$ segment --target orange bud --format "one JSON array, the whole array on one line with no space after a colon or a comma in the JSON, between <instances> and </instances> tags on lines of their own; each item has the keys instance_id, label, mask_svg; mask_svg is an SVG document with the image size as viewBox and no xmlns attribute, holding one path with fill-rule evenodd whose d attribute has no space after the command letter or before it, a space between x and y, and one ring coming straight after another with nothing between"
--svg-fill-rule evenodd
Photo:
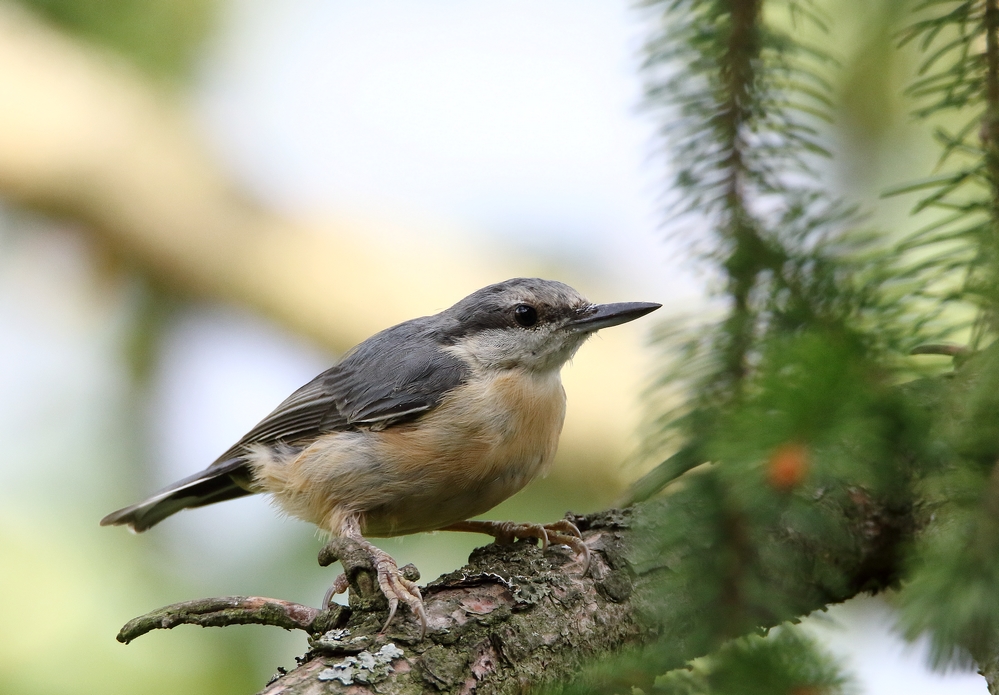
<instances>
[{"instance_id":1,"label":"orange bud","mask_svg":"<svg viewBox=\"0 0 999 695\"><path fill-rule=\"evenodd\" d=\"M801 484L807 475L809 466L809 454L806 446L799 443L787 443L778 447L771 455L767 464L767 475L769 484L778 491L785 492L789 491Z\"/></svg>"}]
</instances>

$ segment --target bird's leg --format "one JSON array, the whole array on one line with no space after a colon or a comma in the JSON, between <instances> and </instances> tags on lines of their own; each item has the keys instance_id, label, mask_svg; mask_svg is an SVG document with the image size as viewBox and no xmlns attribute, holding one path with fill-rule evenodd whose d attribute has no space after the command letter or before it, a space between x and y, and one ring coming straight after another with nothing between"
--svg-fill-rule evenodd
<instances>
[{"instance_id":1,"label":"bird's leg","mask_svg":"<svg viewBox=\"0 0 999 695\"><path fill-rule=\"evenodd\" d=\"M427 618L420 589L415 580L420 578L414 567L408 565L401 570L391 556L365 539L361 533L357 517L350 517L343 522L337 530L337 536L320 554L320 564L327 565L338 559L345 562L345 569L348 574L351 570L346 566L369 568L374 571L379 589L388 601L389 613L382 632L389 626L401 600L419 618L421 626L420 639L426 635ZM346 590L349 584L347 573L338 576L326 594L325 606L333 596ZM342 546L342 540L349 540L354 547L348 552ZM347 557L352 554L358 557Z\"/></svg>"},{"instance_id":2,"label":"bird's leg","mask_svg":"<svg viewBox=\"0 0 999 695\"><path fill-rule=\"evenodd\" d=\"M583 542L581 534L576 526L565 518L549 524L541 524L472 520L455 523L445 527L440 530L480 533L493 536L499 544L511 543L517 539L530 538L540 540L544 550L551 543L565 545L572 549L575 554L581 557L583 565L583 575L589 569L590 553L588 546Z\"/></svg>"}]
</instances>

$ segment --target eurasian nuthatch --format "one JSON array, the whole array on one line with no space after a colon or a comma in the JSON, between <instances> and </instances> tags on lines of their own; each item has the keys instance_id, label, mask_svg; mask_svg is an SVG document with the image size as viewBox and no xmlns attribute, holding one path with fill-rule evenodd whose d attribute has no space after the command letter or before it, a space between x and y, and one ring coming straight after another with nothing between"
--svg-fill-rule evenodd
<instances>
[{"instance_id":1,"label":"eurasian nuthatch","mask_svg":"<svg viewBox=\"0 0 999 695\"><path fill-rule=\"evenodd\" d=\"M555 281L518 278L482 288L440 313L407 321L382 331L356 346L337 364L295 392L206 469L169 486L141 502L107 515L101 525L127 525L139 533L179 511L256 493L270 493L282 511L316 524L324 531L356 540L370 555L390 607L389 622L400 600L410 606L425 628L426 619L419 587L401 574L394 560L361 536L385 537L440 529L484 532L499 538L528 537L568 544L579 552L588 552L575 527L566 520L546 526L468 520L505 500L551 466L564 418L566 401L559 370L594 331L638 318L660 307L652 303L591 304L569 286ZM339 578L330 591L347 588Z\"/></svg>"}]
</instances>

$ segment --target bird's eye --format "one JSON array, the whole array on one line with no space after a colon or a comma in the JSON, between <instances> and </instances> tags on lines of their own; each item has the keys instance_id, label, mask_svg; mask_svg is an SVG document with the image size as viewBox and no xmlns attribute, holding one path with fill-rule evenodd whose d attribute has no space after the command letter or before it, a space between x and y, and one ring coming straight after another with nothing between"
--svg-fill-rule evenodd
<instances>
[{"instance_id":1,"label":"bird's eye","mask_svg":"<svg viewBox=\"0 0 999 695\"><path fill-rule=\"evenodd\" d=\"M516 323L525 328L533 326L538 322L538 315L536 309L530 305L520 304L514 310L514 316Z\"/></svg>"}]
</instances>

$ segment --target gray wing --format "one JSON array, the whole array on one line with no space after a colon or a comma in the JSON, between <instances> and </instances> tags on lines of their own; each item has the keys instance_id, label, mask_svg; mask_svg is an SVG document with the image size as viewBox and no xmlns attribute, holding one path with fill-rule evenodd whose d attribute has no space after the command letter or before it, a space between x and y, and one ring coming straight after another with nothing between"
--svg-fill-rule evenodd
<instances>
[{"instance_id":1,"label":"gray wing","mask_svg":"<svg viewBox=\"0 0 999 695\"><path fill-rule=\"evenodd\" d=\"M383 428L415 419L436 407L447 393L465 381L469 369L463 361L441 350L425 317L394 326L359 344L339 363L296 391L216 461L213 466L240 456L248 445L282 443L291 445L306 444L321 434L364 427Z\"/></svg>"}]
</instances>

